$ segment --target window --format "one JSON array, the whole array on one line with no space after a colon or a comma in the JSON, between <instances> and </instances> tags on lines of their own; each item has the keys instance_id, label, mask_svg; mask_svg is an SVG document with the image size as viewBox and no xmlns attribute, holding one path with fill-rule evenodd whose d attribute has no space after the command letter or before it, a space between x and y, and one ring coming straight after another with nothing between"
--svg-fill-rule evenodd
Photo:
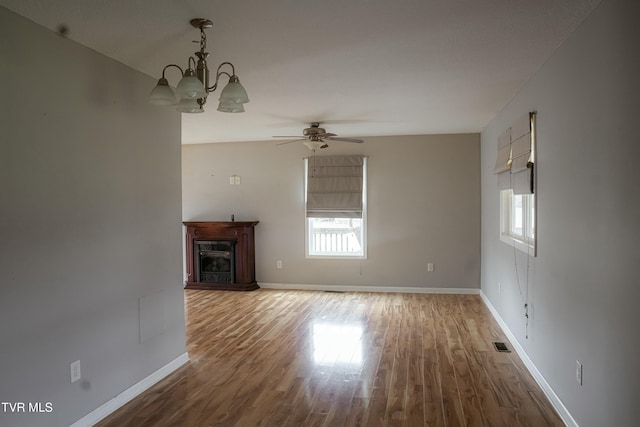
<instances>
[{"instance_id":1,"label":"window","mask_svg":"<svg viewBox=\"0 0 640 427\"><path fill-rule=\"evenodd\" d=\"M534 169L535 145L535 126L536 112L531 112L515 122L498 137L496 164L493 171L497 176L497 184L500 191L500 240L530 255L536 256L536 220L535 213L536 207Z\"/></svg>"},{"instance_id":2,"label":"window","mask_svg":"<svg viewBox=\"0 0 640 427\"><path fill-rule=\"evenodd\" d=\"M307 218L307 230L308 234L307 239L308 244L307 249L307 256L335 256L340 257L345 256L360 257L364 257L364 235L363 220L360 218Z\"/></svg>"},{"instance_id":3,"label":"window","mask_svg":"<svg viewBox=\"0 0 640 427\"><path fill-rule=\"evenodd\" d=\"M311 258L351 258L362 259L366 258L366 159L361 156L314 156L310 159L305 159L306 244L306 257Z\"/></svg>"},{"instance_id":4,"label":"window","mask_svg":"<svg viewBox=\"0 0 640 427\"><path fill-rule=\"evenodd\" d=\"M535 194L514 194L512 189L501 190L500 200L501 206L501 232L500 237L502 241L511 245L524 252L535 254Z\"/></svg>"}]
</instances>

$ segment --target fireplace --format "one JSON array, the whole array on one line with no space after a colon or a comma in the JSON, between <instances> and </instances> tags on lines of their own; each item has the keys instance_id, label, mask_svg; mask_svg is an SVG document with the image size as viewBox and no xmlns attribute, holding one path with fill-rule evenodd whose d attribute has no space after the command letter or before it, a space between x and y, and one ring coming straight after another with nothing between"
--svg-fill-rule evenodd
<instances>
[{"instance_id":1,"label":"fireplace","mask_svg":"<svg viewBox=\"0 0 640 427\"><path fill-rule=\"evenodd\" d=\"M196 281L206 283L235 283L235 241L213 240L215 241L195 241L196 263Z\"/></svg>"},{"instance_id":2,"label":"fireplace","mask_svg":"<svg viewBox=\"0 0 640 427\"><path fill-rule=\"evenodd\" d=\"M246 291L258 289L255 274L255 256L254 227L259 222L184 222L186 229L186 259L187 279L185 283L185 288L192 289L230 290Z\"/></svg>"}]
</instances>

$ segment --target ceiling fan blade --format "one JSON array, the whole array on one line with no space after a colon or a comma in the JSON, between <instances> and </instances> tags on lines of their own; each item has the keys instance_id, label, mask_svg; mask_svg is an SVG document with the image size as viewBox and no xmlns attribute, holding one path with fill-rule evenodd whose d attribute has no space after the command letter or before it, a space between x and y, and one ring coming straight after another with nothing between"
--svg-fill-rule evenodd
<instances>
[{"instance_id":1,"label":"ceiling fan blade","mask_svg":"<svg viewBox=\"0 0 640 427\"><path fill-rule=\"evenodd\" d=\"M349 142L356 143L361 143L365 142L361 139L351 138L332 137L328 137L327 139L335 141Z\"/></svg>"},{"instance_id":2,"label":"ceiling fan blade","mask_svg":"<svg viewBox=\"0 0 640 427\"><path fill-rule=\"evenodd\" d=\"M326 132L324 133L318 133L317 136L322 138L329 137L337 136L337 135L333 133Z\"/></svg>"},{"instance_id":3,"label":"ceiling fan blade","mask_svg":"<svg viewBox=\"0 0 640 427\"><path fill-rule=\"evenodd\" d=\"M278 136L271 136L274 138L301 138L304 136L296 135L290 135L282 136L284 135L280 135Z\"/></svg>"},{"instance_id":4,"label":"ceiling fan blade","mask_svg":"<svg viewBox=\"0 0 640 427\"><path fill-rule=\"evenodd\" d=\"M287 141L286 141L276 144L276 146L283 145L300 141L306 140L306 138L301 138L303 139L298 139Z\"/></svg>"}]
</instances>

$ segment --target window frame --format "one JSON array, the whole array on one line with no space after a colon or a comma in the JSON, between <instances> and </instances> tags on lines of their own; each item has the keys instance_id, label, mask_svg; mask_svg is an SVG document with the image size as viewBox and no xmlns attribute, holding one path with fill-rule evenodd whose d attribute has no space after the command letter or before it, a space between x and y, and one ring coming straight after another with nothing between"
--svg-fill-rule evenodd
<instances>
[{"instance_id":1,"label":"window frame","mask_svg":"<svg viewBox=\"0 0 640 427\"><path fill-rule=\"evenodd\" d=\"M537 255L536 208L536 198L534 193L530 194L514 195L512 189L500 190L500 240L505 243L525 253L535 256ZM516 205L516 197L521 197L521 214L519 218L516 217L516 212L518 208ZM522 225L522 233L518 232L515 223L519 220Z\"/></svg>"},{"instance_id":2,"label":"window frame","mask_svg":"<svg viewBox=\"0 0 640 427\"><path fill-rule=\"evenodd\" d=\"M325 254L318 254L312 253L310 246L312 240L311 235L313 229L310 223L313 219L308 217L306 211L308 187L308 176L309 158L304 158L304 202L305 240L305 258L310 259L351 259L360 260L367 259L367 170L367 157L363 155L363 176L362 199L362 222L361 239L362 252L355 255L331 253Z\"/></svg>"}]
</instances>

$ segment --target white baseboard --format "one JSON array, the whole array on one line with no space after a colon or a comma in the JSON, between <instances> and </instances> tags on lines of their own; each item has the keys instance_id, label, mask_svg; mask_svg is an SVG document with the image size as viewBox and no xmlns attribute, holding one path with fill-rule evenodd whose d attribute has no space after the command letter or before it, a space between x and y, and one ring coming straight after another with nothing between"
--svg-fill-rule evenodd
<instances>
[{"instance_id":1,"label":"white baseboard","mask_svg":"<svg viewBox=\"0 0 640 427\"><path fill-rule=\"evenodd\" d=\"M102 420L123 406L137 396L176 370L189 361L188 355L186 352L175 359L124 391L102 405L71 425L70 427L90 427Z\"/></svg>"},{"instance_id":2,"label":"white baseboard","mask_svg":"<svg viewBox=\"0 0 640 427\"><path fill-rule=\"evenodd\" d=\"M388 287L345 285L294 284L270 283L257 283L261 288L270 289L295 290L314 290L340 292L374 292L397 293L417 293L440 294L480 294L480 289L464 288L432 288L410 287Z\"/></svg>"},{"instance_id":3,"label":"white baseboard","mask_svg":"<svg viewBox=\"0 0 640 427\"><path fill-rule=\"evenodd\" d=\"M569 427L580 427L575 420L543 376L537 368L524 349L519 343L515 336L501 317L486 295L482 292L479 293L483 301L492 314L495 319L498 323L527 368L552 404L564 422Z\"/></svg>"}]
</instances>

